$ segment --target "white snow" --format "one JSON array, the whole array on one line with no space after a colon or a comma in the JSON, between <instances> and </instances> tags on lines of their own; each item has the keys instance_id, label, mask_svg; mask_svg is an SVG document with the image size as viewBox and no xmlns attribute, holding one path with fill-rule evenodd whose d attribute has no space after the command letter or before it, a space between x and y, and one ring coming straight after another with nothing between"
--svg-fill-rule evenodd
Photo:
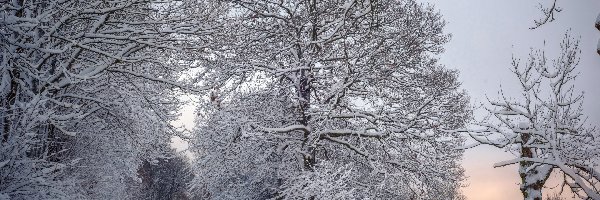
<instances>
[{"instance_id":1,"label":"white snow","mask_svg":"<svg viewBox=\"0 0 600 200\"><path fill-rule=\"evenodd\" d=\"M525 129L529 128L529 123L525 121L524 122L520 122L519 124L519 128L521 129Z\"/></svg>"},{"instance_id":2,"label":"white snow","mask_svg":"<svg viewBox=\"0 0 600 200\"><path fill-rule=\"evenodd\" d=\"M6 165L9 161L10 160L6 160L1 162L0 163L0 168L1 168Z\"/></svg>"}]
</instances>

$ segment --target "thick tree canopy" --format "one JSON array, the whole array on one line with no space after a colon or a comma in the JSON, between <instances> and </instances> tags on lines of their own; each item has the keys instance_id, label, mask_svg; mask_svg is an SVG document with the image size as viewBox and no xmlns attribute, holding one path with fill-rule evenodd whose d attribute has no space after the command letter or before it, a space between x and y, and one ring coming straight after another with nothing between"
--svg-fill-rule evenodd
<instances>
[{"instance_id":1,"label":"thick tree canopy","mask_svg":"<svg viewBox=\"0 0 600 200\"><path fill-rule=\"evenodd\" d=\"M443 50L442 45L450 38L442 32L444 22L432 7L408 0L383 1L341 0L313 0L305 1L287 0L253 2L241 1L224 1L230 9L221 19L225 30L213 35L215 47L206 60L206 69L201 73L204 86L214 90L206 99L212 102L212 107L200 107L200 113L207 115L198 122L197 134L202 175L198 176L207 194L213 197L236 192L239 188L256 190L245 186L258 182L266 184L253 194L289 198L349 198L329 195L326 191L315 191L311 194L297 192L318 188L319 182L307 177L318 177L328 181L328 175L337 173L347 179L345 192L355 198L422 198L431 199L453 197L463 172L457 163L462 151L454 149L463 141L451 133L438 130L462 128L470 113L466 106L468 100L465 94L459 90L455 72L440 66L434 56Z\"/></svg>"}]
</instances>

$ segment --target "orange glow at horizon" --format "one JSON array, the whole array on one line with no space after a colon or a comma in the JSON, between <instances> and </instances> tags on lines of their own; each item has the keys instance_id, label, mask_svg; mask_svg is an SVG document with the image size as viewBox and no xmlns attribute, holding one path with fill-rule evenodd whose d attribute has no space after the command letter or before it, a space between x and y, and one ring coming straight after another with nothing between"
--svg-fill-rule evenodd
<instances>
[{"instance_id":1,"label":"orange glow at horizon","mask_svg":"<svg viewBox=\"0 0 600 200\"><path fill-rule=\"evenodd\" d=\"M489 146L483 145L467 150L465 152L462 164L465 169L466 180L462 183L467 186L462 188L462 192L466 196L468 200L506 200L523 199L522 195L519 189L520 178L518 174L518 165L512 165L496 168L493 167L494 163L506 160L513 159L514 155L497 148ZM560 191L559 185L561 180L557 173L553 173L547 181L542 192L545 198L548 196L552 196ZM566 200L573 199L577 199L566 188L561 196Z\"/></svg>"},{"instance_id":2,"label":"orange glow at horizon","mask_svg":"<svg viewBox=\"0 0 600 200\"><path fill-rule=\"evenodd\" d=\"M493 164L497 162L514 158L512 154L501 151L503 150L488 146L479 146L465 151L463 162L463 166L465 169L466 180L463 184L468 185L462 189L463 194L470 200L499 200L522 199L518 184L519 182L518 170L516 165L507 166L499 168L493 168Z\"/></svg>"}]
</instances>

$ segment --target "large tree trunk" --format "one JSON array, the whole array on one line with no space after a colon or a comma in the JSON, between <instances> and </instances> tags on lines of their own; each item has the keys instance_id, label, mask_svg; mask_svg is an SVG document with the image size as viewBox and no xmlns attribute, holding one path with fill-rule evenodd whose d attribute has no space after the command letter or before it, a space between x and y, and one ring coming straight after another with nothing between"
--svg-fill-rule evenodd
<instances>
[{"instance_id":1,"label":"large tree trunk","mask_svg":"<svg viewBox=\"0 0 600 200\"><path fill-rule=\"evenodd\" d=\"M300 123L305 126L309 126L310 119L310 115L311 114L307 113L310 106L310 95L311 89L308 74L307 70L302 70L300 79L299 90L299 94L301 98L300 102L301 112L301 116ZM311 134L313 133L309 131L305 131L304 134L303 149L302 147L303 153L303 158L304 168L308 170L313 170L314 164L316 163L315 156L315 151L312 145Z\"/></svg>"},{"instance_id":2,"label":"large tree trunk","mask_svg":"<svg viewBox=\"0 0 600 200\"><path fill-rule=\"evenodd\" d=\"M312 75L312 67L315 63L310 60L307 64L309 69L300 70L299 84L298 93L300 97L300 106L301 116L300 123L306 127L310 127L310 120L311 116L309 110L311 103L310 95L312 90L311 83L313 78ZM312 131L305 131L304 136L304 140L302 146L304 168L307 170L313 170L316 163L315 153L316 154L313 142L314 137ZM318 19L317 6L317 0L310 0L307 5L311 22L312 24L310 35L310 40L314 42L309 45L309 49L310 54L309 57L317 54L320 49L316 43L318 34L317 17ZM304 57L299 50L299 58Z\"/></svg>"}]
</instances>

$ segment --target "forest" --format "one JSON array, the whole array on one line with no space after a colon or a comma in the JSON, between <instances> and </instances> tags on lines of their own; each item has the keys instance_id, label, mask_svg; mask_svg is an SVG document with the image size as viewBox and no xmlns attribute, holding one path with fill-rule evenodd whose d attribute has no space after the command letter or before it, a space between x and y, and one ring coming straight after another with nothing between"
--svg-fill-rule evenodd
<instances>
[{"instance_id":1,"label":"forest","mask_svg":"<svg viewBox=\"0 0 600 200\"><path fill-rule=\"evenodd\" d=\"M490 98L481 106L475 106L466 90L461 87L460 71L442 64L439 58L452 38L445 30L447 22L434 4L411 0L0 0L0 199L383 199L468 199L461 191L468 179L461 161L466 150L485 144L515 156L509 160L500 160L492 167L517 166L520 184L513 187L526 199L537 200L551 198L543 192L552 173L561 176L559 190L577 199L600 199L600 132L584 113L584 93L575 85L583 48L577 32L566 29L561 41L546 41L559 47L557 56L547 56L543 48L533 47L529 54L516 56L506 62L518 87L514 93L505 93L500 86L492 92L502 93L501 98ZM541 11L538 19L528 19L532 29L542 28L560 17L562 0L552 0L531 11ZM188 105L194 105L194 129L187 129L173 124ZM175 137L189 144L184 151L174 150L172 141ZM484 112L486 117L477 119L474 112ZM600 28L600 14L592 27Z\"/></svg>"}]
</instances>

